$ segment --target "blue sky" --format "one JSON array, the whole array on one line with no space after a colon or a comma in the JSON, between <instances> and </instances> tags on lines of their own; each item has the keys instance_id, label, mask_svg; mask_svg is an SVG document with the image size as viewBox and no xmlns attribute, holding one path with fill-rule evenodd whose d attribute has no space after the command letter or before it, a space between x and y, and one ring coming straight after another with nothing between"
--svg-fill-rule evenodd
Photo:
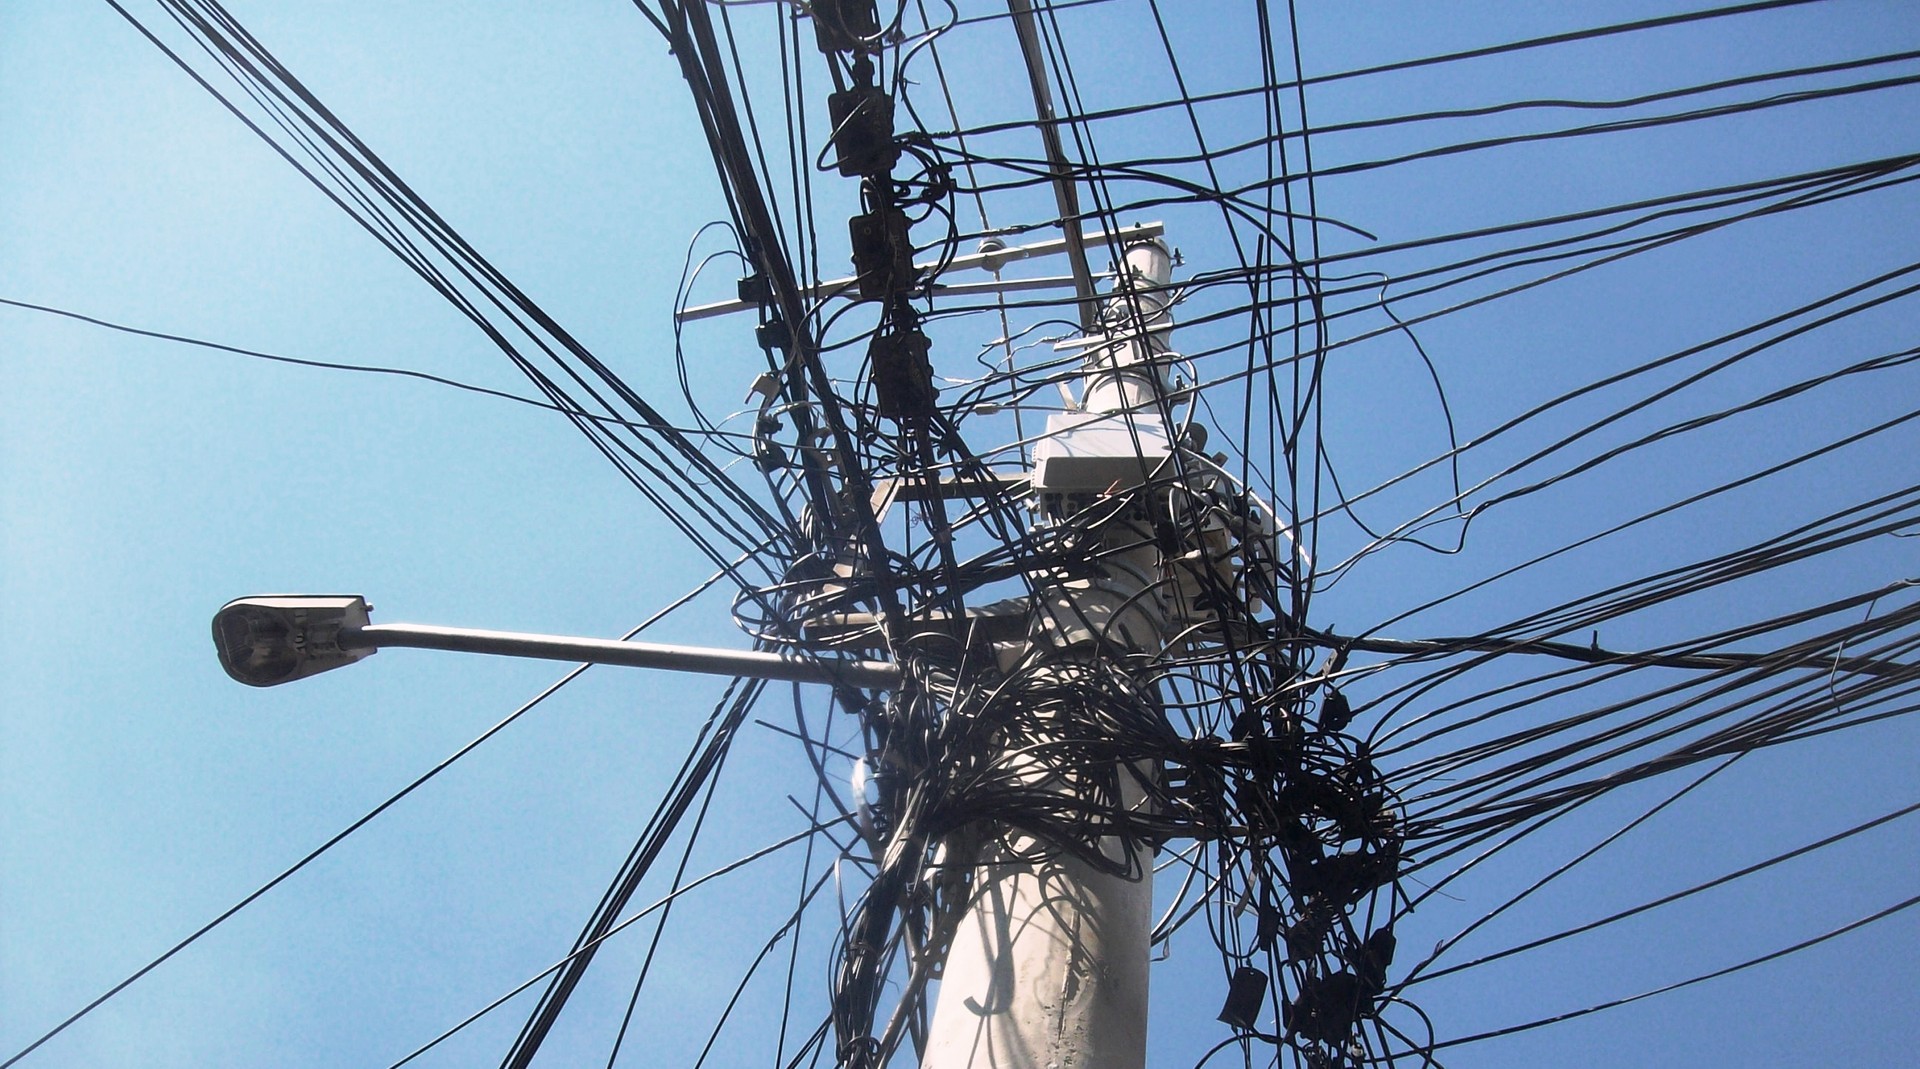
<instances>
[{"instance_id":1,"label":"blue sky","mask_svg":"<svg viewBox=\"0 0 1920 1069\"><path fill-rule=\"evenodd\" d=\"M708 564L556 414L406 378L285 366L0 305L0 1058L7 1057L545 688L562 667L400 651L285 691L252 691L228 681L211 656L207 620L229 597L280 590L366 593L379 618L605 636L623 633L709 576ZM591 672L335 850L31 1056L30 1066L388 1065L563 954L722 691L718 681L601 669ZM526 386L486 340L105 6L17 0L0 8L0 296L288 357L411 369L523 394ZM683 81L648 24L620 4L337 3L233 5L237 16L460 231L641 393L678 415L670 314L689 240L725 210ZM1920 219L1911 190L1897 190L1741 226L1419 327L1465 435L1543 399L1911 261ZM1911 87L1675 128L1455 157L1322 182L1320 209L1387 242L1915 150ZM1916 919L1909 915L1724 981L1452 1054L1448 1065L1905 1064L1915 1043ZM1442 1036L1501 1026L1665 984L1819 933L1914 894L1916 829L1902 822L1710 897L1416 992ZM1481 935L1490 950L1682 887L1916 801L1916 727L1898 720L1751 756L1672 815ZM1322 625L1358 630L1519 557L1912 407L1920 381L1910 370L1841 386L1626 459L1475 521L1466 552L1444 558L1399 545L1367 558L1318 602ZM1315 123L1544 96L1603 97L1920 47L1920 20L1901 4L1838 2L1678 31L1326 86L1308 97ZM1914 483L1911 431L1396 624L1393 637L1470 632L1658 565L1749 542L1841 503ZM803 880L799 846L678 906L626 1065L688 1065L745 964L791 908ZM1407 4L1301 5L1305 68L1327 72L1657 13L1660 5L1482 5L1445 14ZM1348 348L1329 374L1326 446L1352 491L1446 447L1431 382L1406 338L1390 334ZM1630 649L1920 574L1913 540L1888 540L1610 624L1604 643ZM795 831L812 779L792 741L760 728L731 757L689 871L705 871ZM1565 822L1424 907L1402 946L1439 939L1662 795L1637 787ZM1751 397L1804 371L1914 344L1909 301L1751 363L1632 426ZM1221 1037L1219 959L1201 938L1155 967L1154 1065L1183 1065ZM1061 16L1086 43L1084 91L1095 100L1163 92L1133 4ZM555 1042L553 1063L605 1058L645 942L612 943ZM732 412L760 364L743 321L688 331L698 395L710 412ZM1526 116L1328 137L1314 144L1320 166L1529 126ZM984 37L962 107L971 123L1025 109L1011 44ZM1238 44L1246 4L1168 5L1182 51ZM464 1065L499 1057L525 1013L518 1004L487 1018L417 1064ZM743 648L722 590L673 614L654 635ZM1173 205L1166 217L1193 273L1227 263L1216 213ZM732 1062L771 1062L775 996L756 986L723 1050ZM1393 523L1446 493L1431 472L1369 506ZM813 927L799 937L797 975L817 995L831 934ZM1191 78L1244 84L1246 50L1226 47ZM980 317L948 328L946 354L992 340ZM1329 522L1321 558L1343 559L1366 539ZM1470 456L1468 481L1494 474L1518 444ZM835 229L851 194L828 189L820 214ZM1222 141L1251 113L1208 111ZM730 268L703 281L705 300L725 296ZM1348 320L1353 336L1386 322L1378 313ZM1443 303L1410 297L1403 317Z\"/></svg>"}]
</instances>

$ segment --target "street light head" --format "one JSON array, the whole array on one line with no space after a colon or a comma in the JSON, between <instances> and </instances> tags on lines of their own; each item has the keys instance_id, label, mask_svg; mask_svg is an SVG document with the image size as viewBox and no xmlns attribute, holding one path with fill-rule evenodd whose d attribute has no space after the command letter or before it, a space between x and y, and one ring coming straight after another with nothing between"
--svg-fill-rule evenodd
<instances>
[{"instance_id":1,"label":"street light head","mask_svg":"<svg viewBox=\"0 0 1920 1069\"><path fill-rule=\"evenodd\" d=\"M212 630L221 665L233 679L252 686L265 687L296 680L351 663L375 651L370 645L341 645L342 629L361 629L369 624L370 607L361 596L262 596L237 599L222 607L213 618Z\"/></svg>"}]
</instances>

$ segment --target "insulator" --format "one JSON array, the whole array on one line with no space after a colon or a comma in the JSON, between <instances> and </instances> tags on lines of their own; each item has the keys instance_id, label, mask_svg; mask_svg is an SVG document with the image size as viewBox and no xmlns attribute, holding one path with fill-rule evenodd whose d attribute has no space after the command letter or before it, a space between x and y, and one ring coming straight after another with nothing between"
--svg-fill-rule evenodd
<instances>
[{"instance_id":1,"label":"insulator","mask_svg":"<svg viewBox=\"0 0 1920 1069\"><path fill-rule=\"evenodd\" d=\"M872 839L879 833L879 822L876 818L876 811L881 800L878 785L870 774L870 768L867 759L861 756L853 762L850 777L850 792L855 804L854 824L862 835Z\"/></svg>"}]
</instances>

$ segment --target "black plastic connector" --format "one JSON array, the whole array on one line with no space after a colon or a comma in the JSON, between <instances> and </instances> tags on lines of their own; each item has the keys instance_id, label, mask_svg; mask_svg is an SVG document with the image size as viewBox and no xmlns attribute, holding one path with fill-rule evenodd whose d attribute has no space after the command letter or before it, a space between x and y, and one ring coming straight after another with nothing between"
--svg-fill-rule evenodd
<instances>
[{"instance_id":1,"label":"black plastic connector","mask_svg":"<svg viewBox=\"0 0 1920 1069\"><path fill-rule=\"evenodd\" d=\"M916 328L878 333L868 347L871 373L879 416L904 425L932 417L937 392L933 385L929 358L930 344L925 335Z\"/></svg>"},{"instance_id":2,"label":"black plastic connector","mask_svg":"<svg viewBox=\"0 0 1920 1069\"><path fill-rule=\"evenodd\" d=\"M1230 979L1228 995L1217 1019L1236 1029L1252 1031L1257 1023L1261 1007L1264 1001L1269 981L1267 975L1260 970L1249 966L1239 966Z\"/></svg>"},{"instance_id":3,"label":"black plastic connector","mask_svg":"<svg viewBox=\"0 0 1920 1069\"><path fill-rule=\"evenodd\" d=\"M1368 998L1376 998L1386 990L1388 969L1392 962L1397 944L1396 937L1390 924L1371 933L1347 958Z\"/></svg>"},{"instance_id":4,"label":"black plastic connector","mask_svg":"<svg viewBox=\"0 0 1920 1069\"><path fill-rule=\"evenodd\" d=\"M874 300L911 289L918 278L912 262L913 249L908 233L909 224L905 213L895 208L883 208L874 212L853 216L848 223L853 266L858 280L858 291L861 299Z\"/></svg>"},{"instance_id":5,"label":"black plastic connector","mask_svg":"<svg viewBox=\"0 0 1920 1069\"><path fill-rule=\"evenodd\" d=\"M744 304L764 306L772 302L772 291L770 283L766 276L758 274L738 278L736 285L737 299Z\"/></svg>"},{"instance_id":6,"label":"black plastic connector","mask_svg":"<svg viewBox=\"0 0 1920 1069\"><path fill-rule=\"evenodd\" d=\"M1329 688L1323 699L1318 719L1320 730L1330 733L1337 733L1342 731L1353 721L1354 713L1349 699L1339 690Z\"/></svg>"},{"instance_id":7,"label":"black plastic connector","mask_svg":"<svg viewBox=\"0 0 1920 1069\"><path fill-rule=\"evenodd\" d=\"M828 106L839 174L846 177L887 175L901 154L894 137L894 102L891 96L877 86L858 86L828 95Z\"/></svg>"},{"instance_id":8,"label":"black plastic connector","mask_svg":"<svg viewBox=\"0 0 1920 1069\"><path fill-rule=\"evenodd\" d=\"M818 47L823 54L862 50L863 43L877 38L880 30L877 8L874 0L813 0L811 7Z\"/></svg>"},{"instance_id":9,"label":"black plastic connector","mask_svg":"<svg viewBox=\"0 0 1920 1069\"><path fill-rule=\"evenodd\" d=\"M1257 904L1256 946L1263 951L1271 951L1289 930L1286 912L1278 906L1263 901Z\"/></svg>"},{"instance_id":10,"label":"black plastic connector","mask_svg":"<svg viewBox=\"0 0 1920 1069\"><path fill-rule=\"evenodd\" d=\"M1374 890L1393 880L1398 858L1393 850L1376 851L1362 849L1345 851L1297 868L1290 867L1291 886L1296 895L1310 895L1319 902L1344 908L1359 901Z\"/></svg>"},{"instance_id":11,"label":"black plastic connector","mask_svg":"<svg viewBox=\"0 0 1920 1069\"><path fill-rule=\"evenodd\" d=\"M1322 977L1308 977L1296 999L1283 1006L1283 1025L1290 1032L1329 1044L1339 1044L1350 1036L1355 1025L1371 1008L1358 979L1350 972L1341 971Z\"/></svg>"},{"instance_id":12,"label":"black plastic connector","mask_svg":"<svg viewBox=\"0 0 1920 1069\"><path fill-rule=\"evenodd\" d=\"M790 346L792 338L788 325L784 320L775 317L756 327L756 343L764 350L784 350Z\"/></svg>"}]
</instances>

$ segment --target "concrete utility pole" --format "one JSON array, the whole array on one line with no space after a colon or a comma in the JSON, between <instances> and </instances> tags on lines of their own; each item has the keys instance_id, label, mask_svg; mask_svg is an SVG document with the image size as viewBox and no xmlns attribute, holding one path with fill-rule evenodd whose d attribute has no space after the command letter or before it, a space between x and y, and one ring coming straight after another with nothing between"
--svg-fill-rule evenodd
<instances>
[{"instance_id":1,"label":"concrete utility pole","mask_svg":"<svg viewBox=\"0 0 1920 1069\"><path fill-rule=\"evenodd\" d=\"M1144 1066L1152 896L1150 845L1112 835L1101 844L1107 858L1130 863L1135 878L1114 875L1070 854L1021 837L984 846L975 866L969 901L952 940L933 1015L922 1069L1139 1069ZM1167 575L1148 515L1157 490L1173 478L1174 437L1165 417L1170 254L1167 245L1155 238L1124 250L1121 293L1106 304L1101 335L1090 338L1080 411L1049 418L1048 436L1037 446L1032 486L1043 515L1064 523L1086 523L1089 516L1106 518L1093 533L1103 576L1037 588L1027 652L1037 671L1070 679L1074 666L1109 658L1159 654L1167 632L1167 608L1158 577ZM1142 781L1153 769L1118 768L1122 805L1143 805ZM1071 789L1036 772L1035 789Z\"/></svg>"}]
</instances>

